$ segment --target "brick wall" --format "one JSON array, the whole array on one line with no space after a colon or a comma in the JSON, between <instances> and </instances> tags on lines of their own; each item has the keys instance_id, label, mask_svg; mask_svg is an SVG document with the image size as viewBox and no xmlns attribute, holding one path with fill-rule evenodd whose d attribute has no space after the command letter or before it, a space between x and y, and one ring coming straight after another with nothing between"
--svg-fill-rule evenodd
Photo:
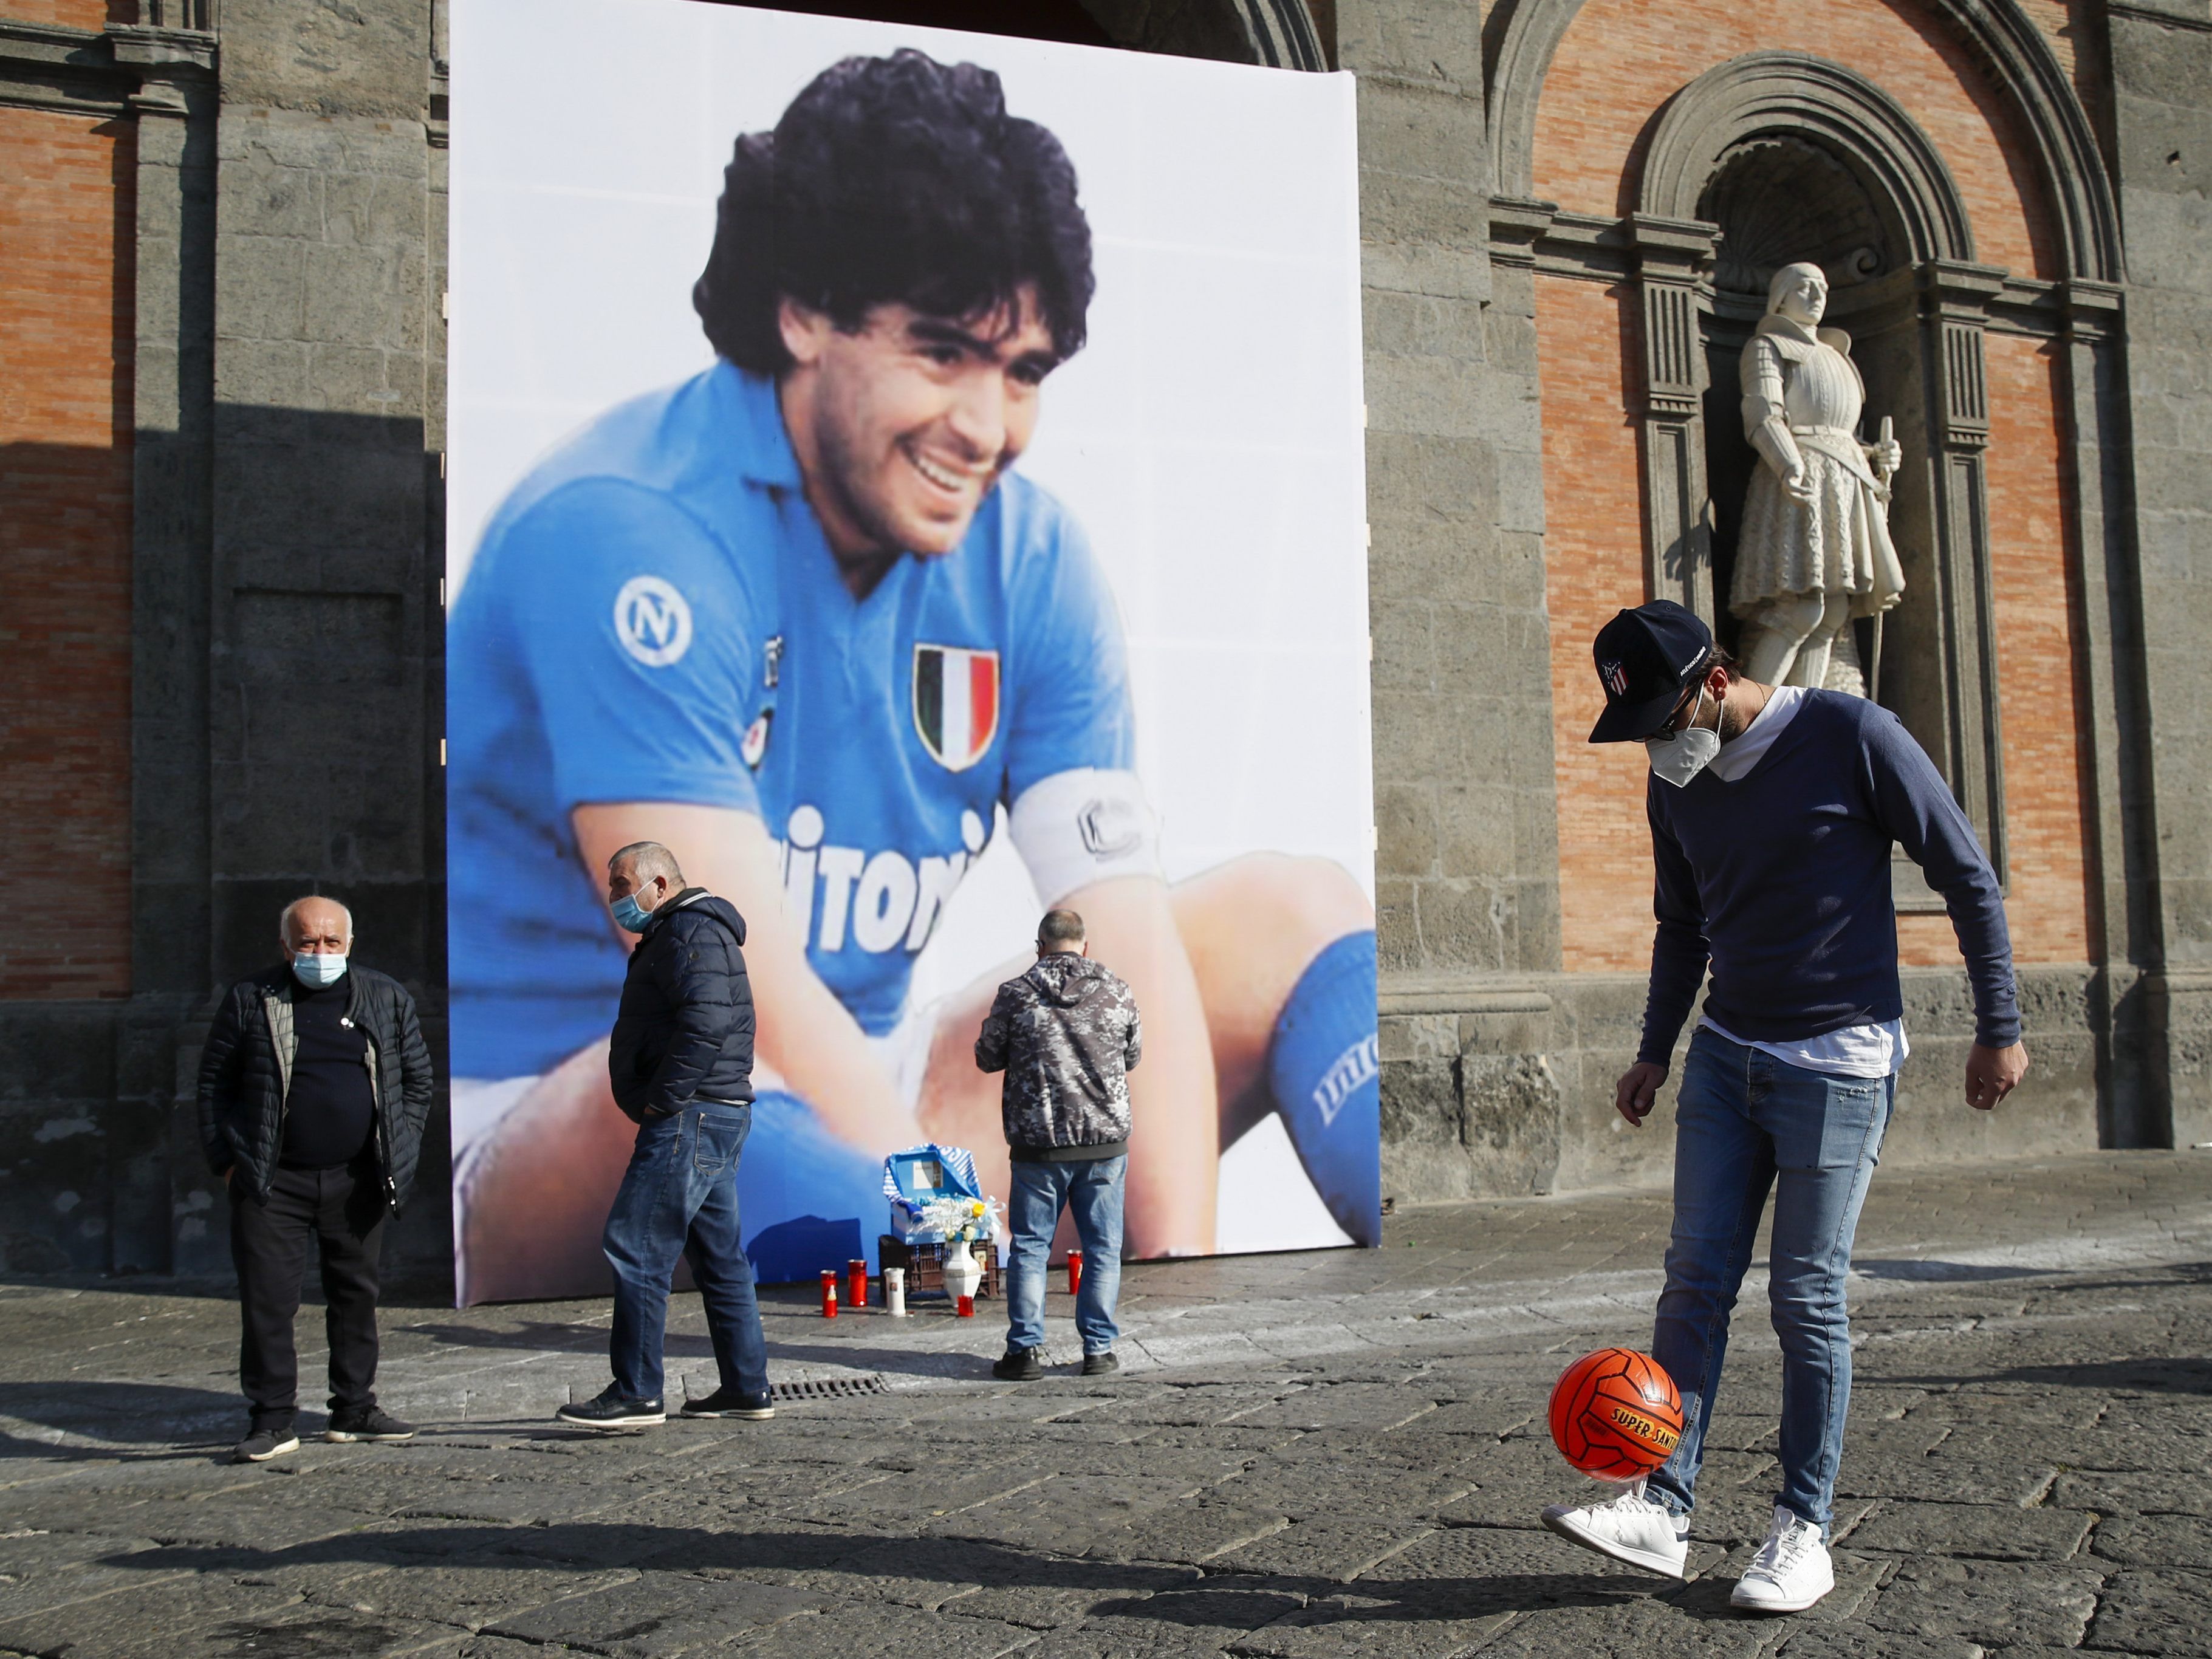
<instances>
[{"instance_id":1,"label":"brick wall","mask_svg":"<svg viewBox=\"0 0 2212 1659\"><path fill-rule=\"evenodd\" d=\"M1546 80L1534 134L1534 194L1571 210L1612 216L1632 210L1641 154L1656 112L1674 92L1705 70L1740 54L1765 50L1808 50L1858 70L1890 93L1935 142L1960 185L1981 261L2044 279L2057 275L2053 240L2040 204L2023 205L2033 185L2013 161L2029 151L1968 52L1916 8L1850 0L1676 0L1662 7L1641 0L1588 0L1561 41Z\"/></svg>"},{"instance_id":2,"label":"brick wall","mask_svg":"<svg viewBox=\"0 0 2212 1659\"><path fill-rule=\"evenodd\" d=\"M132 23L137 21L136 0L6 0L3 14L9 21L59 26L91 31L100 31L111 22Z\"/></svg>"},{"instance_id":3,"label":"brick wall","mask_svg":"<svg viewBox=\"0 0 2212 1659\"><path fill-rule=\"evenodd\" d=\"M1638 441L1624 380L1633 358L1628 292L1583 281L1540 276L1536 304L1544 422L1547 572L1558 775L1563 962L1570 970L1642 971L1650 962L1650 867L1639 750L1593 749L1584 742L1597 702L1588 641L1615 610L1644 599ZM1738 9L1702 0L1660 10L1621 0L1590 0L1565 38L1547 82L1537 127L1535 193L1577 211L1613 214L1632 207L1639 138L1664 100L1708 67L1745 52L1796 46L1849 63L1889 90L1937 140L1962 191L1983 259L2047 276L2050 237L2042 204L2024 199L2002 156L2010 140L1962 53L1901 10L1822 0L1790 9L1763 3ZM2015 951L2022 963L2078 963L2090 956L2091 925L2083 846L2084 787L2075 735L2075 618L2068 585L2069 514L2053 361L2039 342L1993 335L1988 342L1992 418L1989 472ZM1947 918L1902 917L1900 951L1906 964L1940 966L1957 960Z\"/></svg>"},{"instance_id":4,"label":"brick wall","mask_svg":"<svg viewBox=\"0 0 2212 1659\"><path fill-rule=\"evenodd\" d=\"M89 118L0 107L0 771L13 833L0 843L0 1000L53 1000L122 995L130 990L131 435L128 421L133 289L129 260L132 149L129 131ZM103 6L28 8L45 20L100 27Z\"/></svg>"}]
</instances>

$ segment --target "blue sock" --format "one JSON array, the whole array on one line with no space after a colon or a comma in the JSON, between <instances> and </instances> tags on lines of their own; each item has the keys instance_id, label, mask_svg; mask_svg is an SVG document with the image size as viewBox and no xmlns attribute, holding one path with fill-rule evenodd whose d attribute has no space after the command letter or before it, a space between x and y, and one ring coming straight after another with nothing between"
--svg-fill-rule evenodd
<instances>
[{"instance_id":1,"label":"blue sock","mask_svg":"<svg viewBox=\"0 0 2212 1659\"><path fill-rule=\"evenodd\" d=\"M1273 1098L1306 1171L1337 1224L1356 1242L1371 1247L1381 1243L1379 1154L1379 1062L1376 1001L1376 935L1370 931L1349 934L1331 943L1310 963L1284 1006L1271 1041L1267 1074Z\"/></svg>"}]
</instances>

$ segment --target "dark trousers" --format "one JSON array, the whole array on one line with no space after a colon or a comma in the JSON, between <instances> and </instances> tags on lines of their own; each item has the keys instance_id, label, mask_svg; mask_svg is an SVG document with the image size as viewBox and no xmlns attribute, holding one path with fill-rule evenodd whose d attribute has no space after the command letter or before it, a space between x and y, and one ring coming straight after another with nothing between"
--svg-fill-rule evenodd
<instances>
[{"instance_id":1,"label":"dark trousers","mask_svg":"<svg viewBox=\"0 0 2212 1659\"><path fill-rule=\"evenodd\" d=\"M376 1320L380 1250L386 1205L375 1172L338 1168L319 1170L277 1169L265 1204L233 1185L231 1239L242 1308L241 1385L255 1424L289 1424L296 1411L298 1370L294 1331L310 1240L319 1243L333 1413L357 1412L373 1405L379 1348Z\"/></svg>"},{"instance_id":2,"label":"dark trousers","mask_svg":"<svg viewBox=\"0 0 2212 1659\"><path fill-rule=\"evenodd\" d=\"M751 1121L751 1107L697 1102L676 1115L649 1120L642 1125L605 1230L603 1247L616 1275L611 1353L615 1387L626 1400L660 1399L664 1389L664 1334L672 1277L679 1257L688 1257L702 1299L721 1385L757 1399L769 1394L767 1357L750 1265L741 1242L736 1176Z\"/></svg>"}]
</instances>

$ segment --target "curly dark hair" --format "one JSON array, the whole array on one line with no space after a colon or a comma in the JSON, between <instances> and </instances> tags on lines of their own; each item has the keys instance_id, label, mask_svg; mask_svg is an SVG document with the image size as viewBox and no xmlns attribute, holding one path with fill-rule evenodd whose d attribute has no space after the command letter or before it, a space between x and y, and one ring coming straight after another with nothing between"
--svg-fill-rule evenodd
<instances>
[{"instance_id":1,"label":"curly dark hair","mask_svg":"<svg viewBox=\"0 0 2212 1659\"><path fill-rule=\"evenodd\" d=\"M744 369L777 375L791 365L779 331L778 306L786 296L828 316L840 330L859 331L873 306L901 302L927 316L972 320L1012 303L1023 285L1032 284L1060 360L1081 349L1093 287L1089 226L1079 203L1075 172L1058 139L1041 125L1007 115L999 76L972 64L946 66L911 48L884 58L851 57L823 71L787 108L773 131L740 136L726 171L714 246L692 300L714 349Z\"/></svg>"}]
</instances>

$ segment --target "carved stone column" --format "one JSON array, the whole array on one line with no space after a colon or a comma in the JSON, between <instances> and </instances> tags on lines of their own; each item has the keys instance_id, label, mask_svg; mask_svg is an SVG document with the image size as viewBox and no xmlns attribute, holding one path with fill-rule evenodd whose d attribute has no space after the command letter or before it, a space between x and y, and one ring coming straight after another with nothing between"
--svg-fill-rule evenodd
<instances>
[{"instance_id":1,"label":"carved stone column","mask_svg":"<svg viewBox=\"0 0 2212 1659\"><path fill-rule=\"evenodd\" d=\"M2002 752L1985 457L1990 434L1984 346L1989 303L2002 290L2003 272L1990 267L1938 258L1920 269L1923 360L1926 385L1935 574L1939 589L1941 662L1948 719L1942 763L1956 796L1980 836L2001 880L2008 872L2002 809Z\"/></svg>"},{"instance_id":2,"label":"carved stone column","mask_svg":"<svg viewBox=\"0 0 2212 1659\"><path fill-rule=\"evenodd\" d=\"M1711 623L1716 617L1712 579L1712 511L1707 481L1702 400L1708 381L1701 324L1711 301L1710 276L1718 228L1704 222L1666 219L1638 213L1625 221L1637 269L1643 354L1642 460L1647 598L1674 599Z\"/></svg>"}]
</instances>

